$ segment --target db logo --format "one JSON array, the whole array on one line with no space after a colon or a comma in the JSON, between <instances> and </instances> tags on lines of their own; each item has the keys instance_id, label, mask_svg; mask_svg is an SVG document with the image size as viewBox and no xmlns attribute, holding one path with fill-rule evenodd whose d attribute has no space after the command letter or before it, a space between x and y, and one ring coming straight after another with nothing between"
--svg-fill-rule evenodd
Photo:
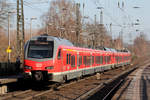
<instances>
[{"instance_id":1,"label":"db logo","mask_svg":"<svg viewBox=\"0 0 150 100\"><path fill-rule=\"evenodd\" d=\"M41 63L37 63L36 66L37 67L42 67L42 64Z\"/></svg>"}]
</instances>

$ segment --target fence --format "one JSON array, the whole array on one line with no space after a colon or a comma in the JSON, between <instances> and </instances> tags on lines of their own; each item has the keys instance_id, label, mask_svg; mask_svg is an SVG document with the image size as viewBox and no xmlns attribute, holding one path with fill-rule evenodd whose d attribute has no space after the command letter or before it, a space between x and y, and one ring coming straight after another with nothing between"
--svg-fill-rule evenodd
<instances>
[{"instance_id":1,"label":"fence","mask_svg":"<svg viewBox=\"0 0 150 100\"><path fill-rule=\"evenodd\" d=\"M8 62L0 62L0 76L5 76L14 75L18 74L20 70L19 67L20 66L16 66L18 65L14 62L6 63Z\"/></svg>"}]
</instances>

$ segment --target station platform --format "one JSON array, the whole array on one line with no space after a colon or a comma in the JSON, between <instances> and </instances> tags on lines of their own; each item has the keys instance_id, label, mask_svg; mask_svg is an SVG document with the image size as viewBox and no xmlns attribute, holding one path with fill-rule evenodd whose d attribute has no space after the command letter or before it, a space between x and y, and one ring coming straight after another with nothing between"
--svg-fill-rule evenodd
<instances>
[{"instance_id":1,"label":"station platform","mask_svg":"<svg viewBox=\"0 0 150 100\"><path fill-rule=\"evenodd\" d=\"M138 68L138 70L134 72L130 75L128 77L125 83L124 84L119 90L116 94L112 99L113 100L150 100L150 64L146 64L148 65L140 66L142 67Z\"/></svg>"},{"instance_id":2,"label":"station platform","mask_svg":"<svg viewBox=\"0 0 150 100\"><path fill-rule=\"evenodd\" d=\"M23 78L23 75L22 74L18 74L18 75L4 76L0 76L0 95L4 94L8 92L8 86L7 88L8 83L10 83L17 82L19 78Z\"/></svg>"},{"instance_id":3,"label":"station platform","mask_svg":"<svg viewBox=\"0 0 150 100\"><path fill-rule=\"evenodd\" d=\"M18 75L4 76L0 76L0 85L10 83L12 82L16 82L18 78L23 78L23 75L22 74L18 74Z\"/></svg>"}]
</instances>

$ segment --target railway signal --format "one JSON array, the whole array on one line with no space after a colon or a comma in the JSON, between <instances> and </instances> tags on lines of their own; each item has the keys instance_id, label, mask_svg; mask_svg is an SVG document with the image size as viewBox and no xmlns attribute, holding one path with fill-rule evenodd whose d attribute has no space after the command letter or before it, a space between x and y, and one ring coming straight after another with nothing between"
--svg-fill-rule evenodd
<instances>
[{"instance_id":1,"label":"railway signal","mask_svg":"<svg viewBox=\"0 0 150 100\"><path fill-rule=\"evenodd\" d=\"M10 46L8 46L8 48L6 50L7 53L11 53L12 51Z\"/></svg>"}]
</instances>

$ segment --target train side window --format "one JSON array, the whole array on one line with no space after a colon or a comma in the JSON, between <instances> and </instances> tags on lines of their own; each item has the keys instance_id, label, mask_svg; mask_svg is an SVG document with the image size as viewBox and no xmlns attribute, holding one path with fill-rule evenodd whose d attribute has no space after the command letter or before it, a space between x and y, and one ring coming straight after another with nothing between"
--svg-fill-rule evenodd
<instances>
[{"instance_id":1,"label":"train side window","mask_svg":"<svg viewBox=\"0 0 150 100\"><path fill-rule=\"evenodd\" d=\"M66 64L69 64L69 60L68 59L69 55L67 54L66 60Z\"/></svg>"},{"instance_id":2,"label":"train side window","mask_svg":"<svg viewBox=\"0 0 150 100\"><path fill-rule=\"evenodd\" d=\"M71 60L71 54L69 54L69 63L67 64L70 64Z\"/></svg>"},{"instance_id":3,"label":"train side window","mask_svg":"<svg viewBox=\"0 0 150 100\"><path fill-rule=\"evenodd\" d=\"M92 66L94 63L94 56L92 56Z\"/></svg>"},{"instance_id":4,"label":"train side window","mask_svg":"<svg viewBox=\"0 0 150 100\"><path fill-rule=\"evenodd\" d=\"M97 64L97 56L95 56L95 64Z\"/></svg>"},{"instance_id":5,"label":"train side window","mask_svg":"<svg viewBox=\"0 0 150 100\"><path fill-rule=\"evenodd\" d=\"M74 67L75 67L75 56L73 54L71 57L71 66Z\"/></svg>"},{"instance_id":6,"label":"train side window","mask_svg":"<svg viewBox=\"0 0 150 100\"><path fill-rule=\"evenodd\" d=\"M98 62L98 56L96 56L95 59L96 64L98 64L97 60Z\"/></svg>"},{"instance_id":7,"label":"train side window","mask_svg":"<svg viewBox=\"0 0 150 100\"><path fill-rule=\"evenodd\" d=\"M100 64L100 56L98 56L98 64Z\"/></svg>"},{"instance_id":8,"label":"train side window","mask_svg":"<svg viewBox=\"0 0 150 100\"><path fill-rule=\"evenodd\" d=\"M106 60L108 64L108 56L106 56Z\"/></svg>"},{"instance_id":9,"label":"train side window","mask_svg":"<svg viewBox=\"0 0 150 100\"><path fill-rule=\"evenodd\" d=\"M117 62L119 62L119 56L117 56Z\"/></svg>"},{"instance_id":10,"label":"train side window","mask_svg":"<svg viewBox=\"0 0 150 100\"><path fill-rule=\"evenodd\" d=\"M109 62L108 60L109 64L111 60L111 56L109 56Z\"/></svg>"},{"instance_id":11,"label":"train side window","mask_svg":"<svg viewBox=\"0 0 150 100\"><path fill-rule=\"evenodd\" d=\"M61 49L59 49L58 53L58 57L57 57L59 61L61 58Z\"/></svg>"},{"instance_id":12,"label":"train side window","mask_svg":"<svg viewBox=\"0 0 150 100\"><path fill-rule=\"evenodd\" d=\"M97 64L99 64L99 56L97 56L96 61L97 59Z\"/></svg>"},{"instance_id":13,"label":"train side window","mask_svg":"<svg viewBox=\"0 0 150 100\"><path fill-rule=\"evenodd\" d=\"M101 56L101 64L103 64L103 56Z\"/></svg>"},{"instance_id":14,"label":"train side window","mask_svg":"<svg viewBox=\"0 0 150 100\"><path fill-rule=\"evenodd\" d=\"M86 56L86 64L87 66L89 62L88 61L88 56Z\"/></svg>"},{"instance_id":15,"label":"train side window","mask_svg":"<svg viewBox=\"0 0 150 100\"><path fill-rule=\"evenodd\" d=\"M87 56L87 64L88 66L91 65L91 56Z\"/></svg>"},{"instance_id":16,"label":"train side window","mask_svg":"<svg viewBox=\"0 0 150 100\"><path fill-rule=\"evenodd\" d=\"M122 56L120 56L120 61L122 61Z\"/></svg>"},{"instance_id":17,"label":"train side window","mask_svg":"<svg viewBox=\"0 0 150 100\"><path fill-rule=\"evenodd\" d=\"M86 55L85 57L84 55L83 60L84 65L86 65L87 61L86 63Z\"/></svg>"},{"instance_id":18,"label":"train side window","mask_svg":"<svg viewBox=\"0 0 150 100\"><path fill-rule=\"evenodd\" d=\"M107 58L108 57L104 56L105 60L105 65L107 62Z\"/></svg>"},{"instance_id":19,"label":"train side window","mask_svg":"<svg viewBox=\"0 0 150 100\"><path fill-rule=\"evenodd\" d=\"M97 64L96 61L96 56L94 56L95 60L95 64Z\"/></svg>"},{"instance_id":20,"label":"train side window","mask_svg":"<svg viewBox=\"0 0 150 100\"><path fill-rule=\"evenodd\" d=\"M79 66L83 65L82 64L82 56L79 56Z\"/></svg>"}]
</instances>

